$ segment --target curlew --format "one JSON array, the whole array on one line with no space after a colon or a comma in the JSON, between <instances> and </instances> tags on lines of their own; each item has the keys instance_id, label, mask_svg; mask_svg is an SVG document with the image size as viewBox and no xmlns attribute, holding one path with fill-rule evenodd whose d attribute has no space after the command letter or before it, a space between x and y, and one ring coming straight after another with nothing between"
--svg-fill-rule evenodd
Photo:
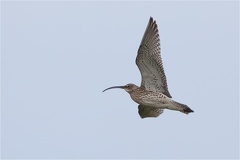
<instances>
[{"instance_id":1,"label":"curlew","mask_svg":"<svg viewBox=\"0 0 240 160\"><path fill-rule=\"evenodd\" d=\"M157 117L162 114L164 109L168 109L172 110L179 111L186 114L193 112L187 105L174 101L168 90L167 82L160 53L161 53L159 34L157 25L155 20L151 16L150 19L142 39L138 52L136 59L136 63L141 73L141 77L142 79L140 88L134 84L130 83L126 85L122 86L115 86L107 88L103 92L110 89L119 88L123 89L130 94L132 100L139 104L138 107L138 112L141 118L153 117Z\"/></svg>"}]
</instances>

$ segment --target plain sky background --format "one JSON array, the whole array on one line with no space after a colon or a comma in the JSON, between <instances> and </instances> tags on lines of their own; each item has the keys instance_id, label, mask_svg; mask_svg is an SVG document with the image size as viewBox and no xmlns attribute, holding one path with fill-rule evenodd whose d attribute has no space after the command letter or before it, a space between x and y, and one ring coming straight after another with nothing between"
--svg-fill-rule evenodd
<instances>
[{"instance_id":1,"label":"plain sky background","mask_svg":"<svg viewBox=\"0 0 240 160\"><path fill-rule=\"evenodd\" d=\"M29 158L57 158L73 159L78 158L149 158L163 159L172 158L208 159L218 158L239 158L239 83L239 1L205 1L195 2L187 1L123 2L45 1L34 2L28 1L2 1L1 6L1 158L5 159L10 158L24 159ZM129 94L120 89L112 90L102 93L103 89L115 85L124 85L131 82L140 85L141 79L140 73L135 63L138 48L151 15L157 22L160 33L163 62L170 92L174 99L191 107L196 112L187 115L175 111L165 110L163 114L157 118L141 119L137 111L137 104L130 99Z\"/></svg>"}]
</instances>

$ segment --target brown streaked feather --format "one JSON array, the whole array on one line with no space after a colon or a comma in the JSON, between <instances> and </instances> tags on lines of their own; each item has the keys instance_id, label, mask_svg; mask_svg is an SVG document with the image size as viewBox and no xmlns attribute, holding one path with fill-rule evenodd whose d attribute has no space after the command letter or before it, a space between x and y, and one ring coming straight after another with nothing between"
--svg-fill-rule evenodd
<instances>
[{"instance_id":1,"label":"brown streaked feather","mask_svg":"<svg viewBox=\"0 0 240 160\"><path fill-rule=\"evenodd\" d=\"M141 118L156 117L157 117L161 114L163 113L163 109L158 108L154 107L139 105L138 108L138 112Z\"/></svg>"},{"instance_id":2,"label":"brown streaked feather","mask_svg":"<svg viewBox=\"0 0 240 160\"><path fill-rule=\"evenodd\" d=\"M138 50L138 54L136 59L136 63L141 73L142 78L141 87L142 87L149 91L155 91L160 92L169 97L170 98L172 98L168 90L167 82L160 53L161 53L160 42L157 24L155 20L154 22L152 17L151 16L147 27L142 40L140 46Z\"/></svg>"}]
</instances>

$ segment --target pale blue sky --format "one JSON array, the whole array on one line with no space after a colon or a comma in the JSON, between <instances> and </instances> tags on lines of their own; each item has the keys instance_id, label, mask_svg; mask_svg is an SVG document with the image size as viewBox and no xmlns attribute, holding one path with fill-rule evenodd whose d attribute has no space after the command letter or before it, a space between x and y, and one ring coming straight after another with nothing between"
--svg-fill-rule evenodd
<instances>
[{"instance_id":1,"label":"pale blue sky","mask_svg":"<svg viewBox=\"0 0 240 160\"><path fill-rule=\"evenodd\" d=\"M12 2L3 1L1 5L1 158L16 158L20 159L33 158L57 158L120 158L152 158L161 159L172 158L176 159L181 158L199 159L208 158L239 158L239 105L238 101L239 77L239 2L235 1L207 2L174 1L168 2L84 2L76 1L68 2L50 1L32 2L28 1ZM157 118L141 119L137 112L137 104L133 102L125 91L118 89L102 93L103 89L115 85L123 85L130 82L139 85L141 81L140 73L135 63L135 59L138 48L150 16L156 20L159 27L161 42L163 63L168 82L169 90L174 99L191 107L195 112L188 115L166 109L163 114Z\"/></svg>"}]
</instances>

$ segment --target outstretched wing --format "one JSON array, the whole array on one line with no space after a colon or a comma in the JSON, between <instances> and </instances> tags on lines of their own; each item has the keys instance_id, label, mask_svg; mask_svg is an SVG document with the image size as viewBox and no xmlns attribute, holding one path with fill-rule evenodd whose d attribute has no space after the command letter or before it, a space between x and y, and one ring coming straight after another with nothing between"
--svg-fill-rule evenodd
<instances>
[{"instance_id":1,"label":"outstretched wing","mask_svg":"<svg viewBox=\"0 0 240 160\"><path fill-rule=\"evenodd\" d=\"M160 42L157 24L155 20L154 22L152 17L151 16L147 27L142 40L140 46L138 50L138 54L136 59L136 63L141 73L142 78L141 87L143 87L147 90L152 91L157 91L162 93L170 98L172 98L168 90L167 82L161 58L160 51L161 50L160 46Z\"/></svg>"},{"instance_id":2,"label":"outstretched wing","mask_svg":"<svg viewBox=\"0 0 240 160\"><path fill-rule=\"evenodd\" d=\"M159 108L146 106L140 105L138 107L138 112L141 118L154 117L158 117L162 112L163 114L163 109L161 109Z\"/></svg>"}]
</instances>

